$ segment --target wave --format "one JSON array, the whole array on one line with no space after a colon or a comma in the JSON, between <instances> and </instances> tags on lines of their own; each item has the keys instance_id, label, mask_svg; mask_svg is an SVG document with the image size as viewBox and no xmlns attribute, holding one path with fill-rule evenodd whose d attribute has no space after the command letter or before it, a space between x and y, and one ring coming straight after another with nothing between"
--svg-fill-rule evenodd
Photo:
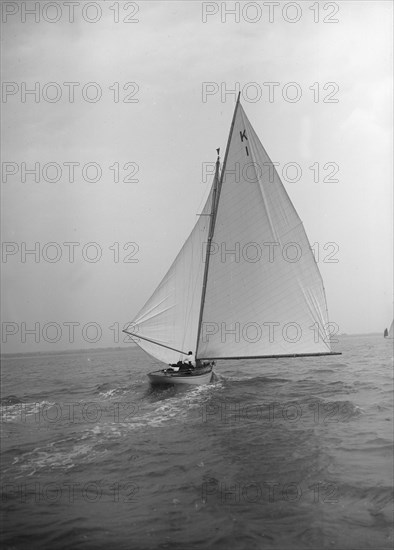
<instances>
[{"instance_id":1,"label":"wave","mask_svg":"<svg viewBox=\"0 0 394 550\"><path fill-rule=\"evenodd\" d=\"M11 467L16 467L20 473L14 477L31 476L42 470L48 471L55 471L57 470L66 471L80 464L96 462L98 456L109 452L105 449L101 451L94 450L96 443L93 437L94 430L87 430L83 433L78 435L78 439L74 435L54 441L42 446L37 447L14 458Z\"/></svg>"},{"instance_id":2,"label":"wave","mask_svg":"<svg viewBox=\"0 0 394 550\"><path fill-rule=\"evenodd\" d=\"M239 386L246 385L264 383L262 384L281 383L285 383L290 381L289 379L277 377L252 376L243 375L241 376L222 375L217 375L219 379L228 382L237 382Z\"/></svg>"},{"instance_id":3,"label":"wave","mask_svg":"<svg viewBox=\"0 0 394 550\"><path fill-rule=\"evenodd\" d=\"M386 486L374 486L370 487L356 486L348 484L342 484L337 487L338 497L341 498L348 498L357 502L357 505L360 506L360 502L372 515L382 512L386 507L388 516L391 514L391 504L394 500L394 491L392 487Z\"/></svg>"},{"instance_id":4,"label":"wave","mask_svg":"<svg viewBox=\"0 0 394 550\"><path fill-rule=\"evenodd\" d=\"M323 368L319 369L320 368L314 368L316 369L312 369L308 372L315 374L331 374L336 372L336 370L331 369L327 368Z\"/></svg>"},{"instance_id":5,"label":"wave","mask_svg":"<svg viewBox=\"0 0 394 550\"><path fill-rule=\"evenodd\" d=\"M24 402L16 396L14 395L10 395L8 396L7 396L0 398L0 405L2 406L6 406L18 404Z\"/></svg>"}]
</instances>

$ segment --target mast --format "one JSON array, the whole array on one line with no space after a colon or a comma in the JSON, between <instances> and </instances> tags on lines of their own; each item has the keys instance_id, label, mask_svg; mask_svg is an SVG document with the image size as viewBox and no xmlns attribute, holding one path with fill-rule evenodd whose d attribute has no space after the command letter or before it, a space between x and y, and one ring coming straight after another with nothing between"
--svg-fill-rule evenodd
<instances>
[{"instance_id":1,"label":"mast","mask_svg":"<svg viewBox=\"0 0 394 550\"><path fill-rule=\"evenodd\" d=\"M222 185L230 145L238 106L240 101L240 92L239 92L236 103L227 143L223 165L219 181L220 161L219 153L220 149L217 149L218 153L218 157L216 162L216 166L213 191L211 212L207 246L206 252L203 282L201 300L200 311L198 325L196 348L195 357L197 361L198 346L200 338L205 299L210 255L211 245L215 226L217 209L220 196L220 192Z\"/></svg>"}]
</instances>

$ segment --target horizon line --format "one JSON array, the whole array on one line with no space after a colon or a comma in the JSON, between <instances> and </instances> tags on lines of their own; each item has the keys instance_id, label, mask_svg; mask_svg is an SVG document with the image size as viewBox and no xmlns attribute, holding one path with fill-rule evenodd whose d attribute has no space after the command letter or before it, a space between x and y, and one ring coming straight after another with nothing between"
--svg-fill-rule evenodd
<instances>
[{"instance_id":1,"label":"horizon line","mask_svg":"<svg viewBox=\"0 0 394 550\"><path fill-rule=\"evenodd\" d=\"M91 347L89 348L74 348L64 349L57 351L52 350L30 351L23 352L17 351L0 353L0 358L14 356L42 355L55 355L67 353L84 353L91 352L123 350L127 350L131 348L138 347L138 344L131 343L124 346ZM370 332L366 333L341 333L337 335L338 337L345 336L357 336L380 335L384 338L383 333L379 332Z\"/></svg>"}]
</instances>

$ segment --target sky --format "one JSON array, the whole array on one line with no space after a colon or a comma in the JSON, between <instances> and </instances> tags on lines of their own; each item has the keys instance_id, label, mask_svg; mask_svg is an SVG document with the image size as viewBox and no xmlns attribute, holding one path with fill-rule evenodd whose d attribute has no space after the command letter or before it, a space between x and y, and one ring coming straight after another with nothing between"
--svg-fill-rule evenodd
<instances>
[{"instance_id":1,"label":"sky","mask_svg":"<svg viewBox=\"0 0 394 550\"><path fill-rule=\"evenodd\" d=\"M215 160L217 147L225 148L237 92L241 91L241 103L272 160L279 163L278 171L316 253L325 288L330 318L344 334L380 332L393 320L392 59L392 2L358 0L334 2L207 2L182 1L88 2L12 2L2 2L2 184L2 286L1 290L2 352L9 353L125 345L120 330L132 320L160 282L193 227L209 191L210 179L205 172Z\"/></svg>"}]
</instances>

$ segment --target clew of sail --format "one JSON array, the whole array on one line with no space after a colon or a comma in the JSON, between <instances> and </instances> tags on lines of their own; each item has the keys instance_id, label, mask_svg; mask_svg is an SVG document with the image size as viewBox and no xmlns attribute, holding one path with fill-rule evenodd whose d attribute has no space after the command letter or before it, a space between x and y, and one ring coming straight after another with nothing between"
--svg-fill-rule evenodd
<instances>
[{"instance_id":1,"label":"clew of sail","mask_svg":"<svg viewBox=\"0 0 394 550\"><path fill-rule=\"evenodd\" d=\"M182 352L195 351L198 328L204 266L202 251L208 236L212 196L212 189L194 228L168 271L153 294L139 312L131 324L126 330L136 335L133 339L142 349L157 359L167 364L176 362L183 357ZM168 346L172 349L162 346Z\"/></svg>"},{"instance_id":2,"label":"clew of sail","mask_svg":"<svg viewBox=\"0 0 394 550\"><path fill-rule=\"evenodd\" d=\"M233 358L302 354L331 353L327 329L328 317L323 283L303 226L272 163L239 103L238 102L222 173L208 269L206 291L197 354L200 359Z\"/></svg>"}]
</instances>

